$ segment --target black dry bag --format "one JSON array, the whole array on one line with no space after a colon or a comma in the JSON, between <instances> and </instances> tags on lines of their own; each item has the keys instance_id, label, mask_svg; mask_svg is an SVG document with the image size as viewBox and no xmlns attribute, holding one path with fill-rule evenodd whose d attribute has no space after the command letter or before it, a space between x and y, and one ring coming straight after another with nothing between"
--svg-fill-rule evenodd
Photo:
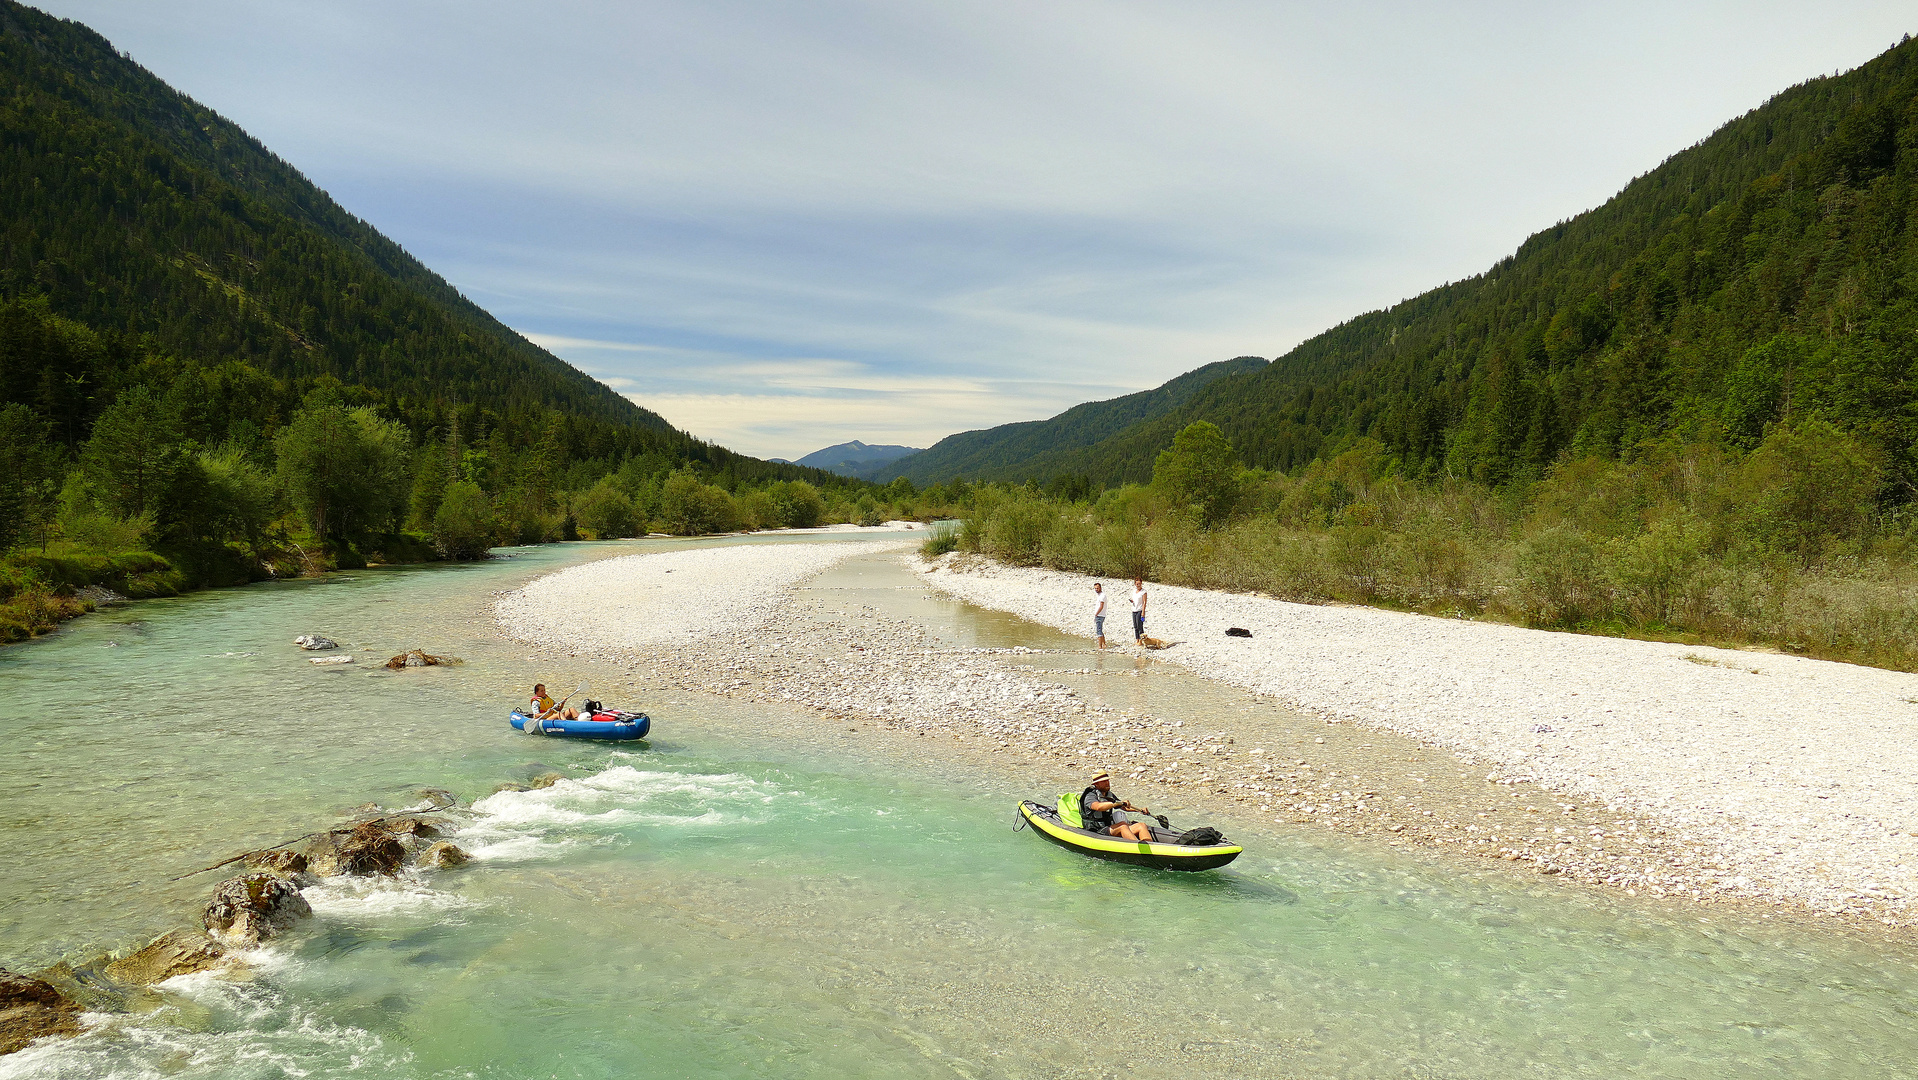
<instances>
[{"instance_id":1,"label":"black dry bag","mask_svg":"<svg viewBox=\"0 0 1918 1080\"><path fill-rule=\"evenodd\" d=\"M1213 827L1203 826L1187 830L1178 837L1176 842L1181 845L1190 846L1208 846L1220 843L1223 839L1222 834Z\"/></svg>"}]
</instances>

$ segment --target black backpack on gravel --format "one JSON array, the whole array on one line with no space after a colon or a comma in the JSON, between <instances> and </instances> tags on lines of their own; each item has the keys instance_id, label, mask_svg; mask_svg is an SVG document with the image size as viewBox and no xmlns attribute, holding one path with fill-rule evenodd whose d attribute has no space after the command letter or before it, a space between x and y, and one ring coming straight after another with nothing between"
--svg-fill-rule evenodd
<instances>
[{"instance_id":1,"label":"black backpack on gravel","mask_svg":"<svg viewBox=\"0 0 1918 1080\"><path fill-rule=\"evenodd\" d=\"M1187 830L1179 835L1176 842L1180 845L1189 846L1207 846L1219 844L1223 839L1223 835L1216 829L1209 826L1202 826Z\"/></svg>"}]
</instances>

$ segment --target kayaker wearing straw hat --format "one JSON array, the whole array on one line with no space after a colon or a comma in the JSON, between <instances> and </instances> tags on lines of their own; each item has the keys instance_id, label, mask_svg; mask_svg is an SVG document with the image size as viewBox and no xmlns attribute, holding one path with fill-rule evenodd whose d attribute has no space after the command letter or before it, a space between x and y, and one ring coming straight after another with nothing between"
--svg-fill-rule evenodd
<instances>
[{"instance_id":1,"label":"kayaker wearing straw hat","mask_svg":"<svg viewBox=\"0 0 1918 1080\"><path fill-rule=\"evenodd\" d=\"M1152 842L1150 827L1143 823L1117 820L1115 812L1120 810L1149 815L1149 809L1135 806L1111 792L1109 772L1101 771L1093 776L1090 784L1081 795L1081 816L1089 830L1103 831L1119 838L1139 842Z\"/></svg>"}]
</instances>

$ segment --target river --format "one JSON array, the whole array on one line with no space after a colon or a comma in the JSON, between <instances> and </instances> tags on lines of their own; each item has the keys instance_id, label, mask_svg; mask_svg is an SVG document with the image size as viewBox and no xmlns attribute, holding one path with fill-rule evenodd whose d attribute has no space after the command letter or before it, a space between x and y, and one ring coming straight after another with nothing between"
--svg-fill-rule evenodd
<instances>
[{"instance_id":1,"label":"river","mask_svg":"<svg viewBox=\"0 0 1918 1080\"><path fill-rule=\"evenodd\" d=\"M1094 863L1009 830L1016 779L783 733L805 718L684 692L652 701L654 738L625 748L528 738L506 728L503 712L541 672L486 617L493 593L581 560L680 541L527 548L487 564L362 571L121 606L0 654L0 962L17 971L125 947L189 920L221 874L175 877L238 852L311 831L362 805L409 806L423 788L447 788L474 807L456 841L478 856L470 867L372 882L334 880L308 891L317 916L247 958L246 977L191 976L172 982L158 1011L98 1017L87 1035L0 1058L0 1080L22 1077L1332 1077L1901 1076L1918 1072L1918 968L1912 952L1700 909L1627 903L1501 874L1450 869L1397 852L1224 822L1249 853L1226 871L1186 876ZM340 638L361 663L317 668L288 642L306 631ZM461 667L387 672L376 662L413 646L464 657ZM978 612L969 631L988 643L1033 641L1033 630ZM495 791L551 770L569 778L539 791Z\"/></svg>"}]
</instances>

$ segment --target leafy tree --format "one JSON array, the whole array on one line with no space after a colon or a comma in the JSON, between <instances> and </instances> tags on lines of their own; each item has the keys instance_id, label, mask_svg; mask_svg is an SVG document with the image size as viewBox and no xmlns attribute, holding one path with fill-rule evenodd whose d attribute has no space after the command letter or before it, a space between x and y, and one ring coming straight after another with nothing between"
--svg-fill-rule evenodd
<instances>
[{"instance_id":1,"label":"leafy tree","mask_svg":"<svg viewBox=\"0 0 1918 1080\"><path fill-rule=\"evenodd\" d=\"M825 503L818 489L804 481L778 481L768 486L766 493L775 511L777 526L787 528L811 528L817 526L825 515Z\"/></svg>"},{"instance_id":2,"label":"leafy tree","mask_svg":"<svg viewBox=\"0 0 1918 1080\"><path fill-rule=\"evenodd\" d=\"M0 552L4 552L36 532L38 526L50 519L56 486L60 474L58 453L46 437L46 426L24 405L10 403L0 408Z\"/></svg>"},{"instance_id":3,"label":"leafy tree","mask_svg":"<svg viewBox=\"0 0 1918 1080\"><path fill-rule=\"evenodd\" d=\"M430 529L437 513L439 503L453 477L452 462L455 458L458 437L456 424L449 433L445 445L437 446L432 445L422 446L415 456L415 474L409 505L409 521L414 527Z\"/></svg>"},{"instance_id":4,"label":"leafy tree","mask_svg":"<svg viewBox=\"0 0 1918 1080\"><path fill-rule=\"evenodd\" d=\"M257 549L264 541L279 510L279 496L274 477L248 456L239 444L231 443L200 453L194 461L196 496L186 514L190 536L209 541L240 540Z\"/></svg>"},{"instance_id":5,"label":"leafy tree","mask_svg":"<svg viewBox=\"0 0 1918 1080\"><path fill-rule=\"evenodd\" d=\"M1802 563L1810 563L1829 546L1856 539L1870 521L1873 510L1872 497L1879 486L1882 468L1876 457L1859 440L1827 422L1813 419L1792 427L1776 427L1738 469L1733 483L1734 513L1747 533L1757 540L1795 556Z\"/></svg>"},{"instance_id":6,"label":"leafy tree","mask_svg":"<svg viewBox=\"0 0 1918 1080\"><path fill-rule=\"evenodd\" d=\"M741 520L741 527L752 530L781 527L779 511L768 493L761 488L736 497L735 501Z\"/></svg>"},{"instance_id":7,"label":"leafy tree","mask_svg":"<svg viewBox=\"0 0 1918 1080\"><path fill-rule=\"evenodd\" d=\"M349 409L337 404L315 404L301 411L275 441L279 478L295 508L301 513L315 536L344 538L392 528L406 504L412 484L406 470L409 439L402 428L368 408Z\"/></svg>"},{"instance_id":8,"label":"leafy tree","mask_svg":"<svg viewBox=\"0 0 1918 1080\"><path fill-rule=\"evenodd\" d=\"M674 535L701 535L730 530L737 527L738 515L731 496L722 489L702 483L690 470L678 470L665 480L662 486L660 500L660 518Z\"/></svg>"},{"instance_id":9,"label":"leafy tree","mask_svg":"<svg viewBox=\"0 0 1918 1080\"><path fill-rule=\"evenodd\" d=\"M81 465L88 482L108 513L127 519L149 518L165 523L174 509L170 501L189 466L189 448L176 420L165 412L157 398L146 386L136 386L123 393L99 418L82 454Z\"/></svg>"},{"instance_id":10,"label":"leafy tree","mask_svg":"<svg viewBox=\"0 0 1918 1080\"><path fill-rule=\"evenodd\" d=\"M590 533L594 539L609 539L630 537L636 534L641 526L630 500L612 477L603 478L575 502L574 509L579 525Z\"/></svg>"},{"instance_id":11,"label":"leafy tree","mask_svg":"<svg viewBox=\"0 0 1918 1080\"><path fill-rule=\"evenodd\" d=\"M479 486L469 481L455 481L449 485L440 502L433 525L433 539L436 549L446 559L472 559L484 556L493 543L496 527L490 500Z\"/></svg>"},{"instance_id":12,"label":"leafy tree","mask_svg":"<svg viewBox=\"0 0 1918 1080\"><path fill-rule=\"evenodd\" d=\"M1174 504L1192 507L1204 526L1218 525L1229 514L1239 495L1236 480L1239 471L1236 453L1217 426L1205 421L1196 421L1180 431L1169 449L1159 452L1153 468L1153 485L1165 493Z\"/></svg>"}]
</instances>

